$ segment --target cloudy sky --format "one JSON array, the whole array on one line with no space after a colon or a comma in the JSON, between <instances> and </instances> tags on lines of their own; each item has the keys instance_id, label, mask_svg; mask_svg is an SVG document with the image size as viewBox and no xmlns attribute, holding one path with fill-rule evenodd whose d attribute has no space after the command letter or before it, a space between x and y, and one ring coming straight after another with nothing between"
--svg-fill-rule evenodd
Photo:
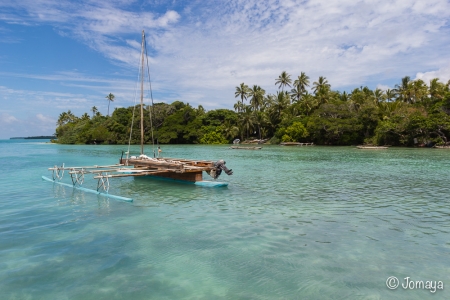
<instances>
[{"instance_id":1,"label":"cloudy sky","mask_svg":"<svg viewBox=\"0 0 450 300\"><path fill-rule=\"evenodd\" d=\"M219 1L137 0L82 0L78 1L48 0L0 0L0 140L14 136L47 135L54 133L56 120L61 112L70 110L79 116L95 105L103 114L107 114L106 94L113 93L116 98L110 109L133 105L138 71L141 31L146 31L154 100L170 103L179 100L210 109L233 108L235 87L243 82L250 86L257 84L270 93L276 92L275 79L285 70L295 79L303 70L314 82L320 76L325 76L334 90L347 91L360 86L387 88L399 83L402 77L421 78L427 82L437 76L443 81L450 79L450 2L446 0L364 0L310 0L223 0Z\"/></svg>"}]
</instances>

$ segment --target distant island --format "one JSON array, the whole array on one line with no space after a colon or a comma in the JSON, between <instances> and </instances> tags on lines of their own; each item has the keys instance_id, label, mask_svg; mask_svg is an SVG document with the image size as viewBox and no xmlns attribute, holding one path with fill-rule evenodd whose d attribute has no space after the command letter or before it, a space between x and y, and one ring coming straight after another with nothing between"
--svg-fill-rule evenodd
<instances>
[{"instance_id":1,"label":"distant island","mask_svg":"<svg viewBox=\"0 0 450 300\"><path fill-rule=\"evenodd\" d=\"M56 136L32 136L30 137L12 137L9 139L56 139Z\"/></svg>"}]
</instances>

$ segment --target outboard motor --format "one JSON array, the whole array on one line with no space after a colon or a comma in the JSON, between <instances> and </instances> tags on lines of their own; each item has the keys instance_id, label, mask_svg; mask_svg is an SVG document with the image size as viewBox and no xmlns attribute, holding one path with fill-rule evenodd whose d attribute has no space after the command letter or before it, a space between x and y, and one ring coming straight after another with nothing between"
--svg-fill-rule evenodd
<instances>
[{"instance_id":1,"label":"outboard motor","mask_svg":"<svg viewBox=\"0 0 450 300\"><path fill-rule=\"evenodd\" d=\"M223 169L227 175L232 175L233 173L232 169L228 169L225 165L227 163L223 160L220 160L214 163L214 165L215 169L210 172L210 175L215 179L217 179L220 175Z\"/></svg>"}]
</instances>

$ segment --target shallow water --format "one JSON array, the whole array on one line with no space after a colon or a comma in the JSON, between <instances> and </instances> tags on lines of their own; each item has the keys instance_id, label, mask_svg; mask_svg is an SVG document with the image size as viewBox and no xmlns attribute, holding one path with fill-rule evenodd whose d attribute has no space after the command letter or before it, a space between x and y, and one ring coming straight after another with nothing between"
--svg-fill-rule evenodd
<instances>
[{"instance_id":1,"label":"shallow water","mask_svg":"<svg viewBox=\"0 0 450 300\"><path fill-rule=\"evenodd\" d=\"M126 146L85 146L57 145L27 140L2 140L0 144L0 289L3 299L425 299L450 299L450 210L449 206L450 152L444 149L415 149L361 150L350 147L294 147L264 146L261 151L231 150L226 146L170 145L162 147L164 156L215 160L224 158L235 173L231 177L223 173L219 180L230 182L226 188L205 188L145 178L113 179L110 193L133 198L135 202L127 203L53 184L42 180L41 175L52 176L47 168L56 164L77 165L112 164L117 162ZM386 280L391 276L416 280L443 281L444 289L433 293L425 289L387 289ZM95 188L96 182L86 177L85 187ZM67 174L63 181L70 184Z\"/></svg>"}]
</instances>

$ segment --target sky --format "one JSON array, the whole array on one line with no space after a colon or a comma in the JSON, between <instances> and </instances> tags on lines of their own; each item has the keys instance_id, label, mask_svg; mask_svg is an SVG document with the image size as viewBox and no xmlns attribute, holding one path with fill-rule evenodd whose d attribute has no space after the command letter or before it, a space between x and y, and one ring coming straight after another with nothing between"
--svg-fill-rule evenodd
<instances>
[{"instance_id":1,"label":"sky","mask_svg":"<svg viewBox=\"0 0 450 300\"><path fill-rule=\"evenodd\" d=\"M259 85L269 93L276 93L275 79L284 71L288 72L293 80L303 72L310 77L311 84L323 75L335 90L348 92L360 86L385 89L394 87L405 76L422 79L426 82L436 77L445 82L450 79L450 0L342 0L338 1L328 0L224 0L218 1L138 0L87 0L83 1L45 0L0 0L0 139L21 136L50 135L54 133L58 116L68 110L79 116L96 106L103 115L107 115L108 103L105 97L111 92L116 96L109 109L132 106L136 98L141 36L142 29L146 35L154 102L170 103L179 100L196 107L201 104L206 110L221 108L232 109L237 99L234 94L236 86L243 82L250 86Z\"/></svg>"}]
</instances>

